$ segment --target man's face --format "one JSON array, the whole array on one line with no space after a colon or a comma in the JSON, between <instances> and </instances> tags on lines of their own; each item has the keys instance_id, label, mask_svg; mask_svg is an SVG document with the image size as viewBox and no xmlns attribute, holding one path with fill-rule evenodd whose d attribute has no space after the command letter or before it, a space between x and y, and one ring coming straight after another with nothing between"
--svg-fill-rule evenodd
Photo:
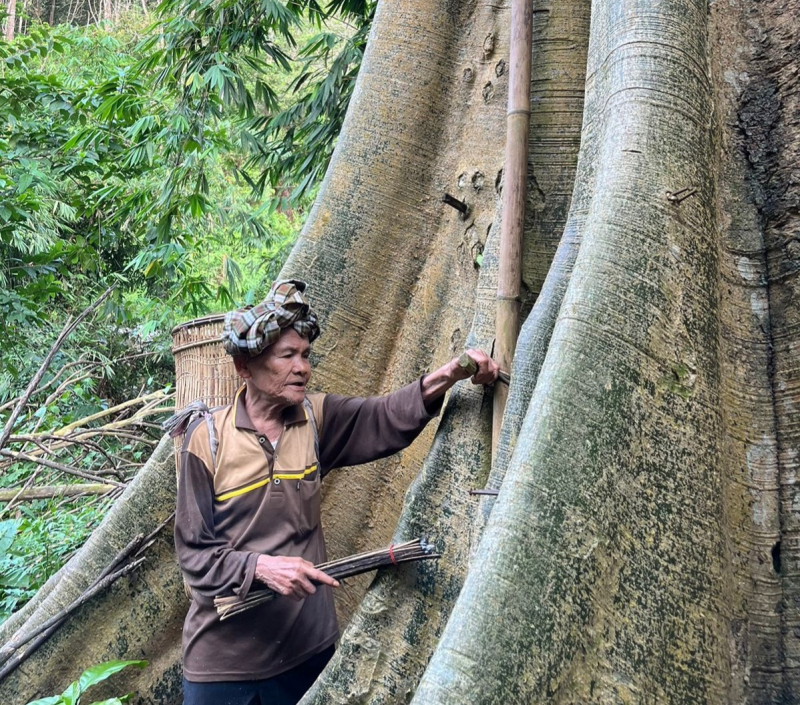
<instances>
[{"instance_id":1,"label":"man's face","mask_svg":"<svg viewBox=\"0 0 800 705\"><path fill-rule=\"evenodd\" d=\"M298 334L292 327L283 330L278 341L269 347L260 355L250 359L243 365L236 364L241 376L252 386L272 402L285 406L292 406L302 403L311 373L309 358L311 346L307 339Z\"/></svg>"}]
</instances>

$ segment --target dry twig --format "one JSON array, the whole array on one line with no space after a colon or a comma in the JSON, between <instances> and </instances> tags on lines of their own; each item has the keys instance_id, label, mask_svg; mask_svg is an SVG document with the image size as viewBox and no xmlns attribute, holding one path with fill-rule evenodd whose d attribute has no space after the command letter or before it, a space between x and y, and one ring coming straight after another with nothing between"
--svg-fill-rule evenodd
<instances>
[{"instance_id":1,"label":"dry twig","mask_svg":"<svg viewBox=\"0 0 800 705\"><path fill-rule=\"evenodd\" d=\"M23 662L60 627L69 615L98 593L104 590L119 578L132 572L144 562L146 558L140 558L114 572L101 577L72 603L57 614L47 620L29 634L10 644L3 647L0 657L0 663L4 664L0 672L0 682ZM12 657L11 653L18 651L20 647L31 641L29 647Z\"/></svg>"},{"instance_id":2,"label":"dry twig","mask_svg":"<svg viewBox=\"0 0 800 705\"><path fill-rule=\"evenodd\" d=\"M0 665L4 665L0 672L0 682L14 670L58 629L68 616L92 597L110 585L120 577L129 573L143 563L145 559L138 556L146 539L139 533L122 549L96 579L75 601L28 633L9 642L0 649ZM127 559L137 551L132 562L122 568L116 568ZM28 649L14 655L22 647L29 643ZM150 533L148 539L155 535ZM157 530L162 529L163 523Z\"/></svg>"},{"instance_id":3,"label":"dry twig","mask_svg":"<svg viewBox=\"0 0 800 705\"><path fill-rule=\"evenodd\" d=\"M378 550L364 553L314 566L335 579L339 580L372 571L378 568L406 562L437 558L441 556L433 552L434 547L423 538L420 538ZM221 621L275 598L275 593L270 589L258 589L250 592L246 598L242 599L236 596L214 598L214 602Z\"/></svg>"}]
</instances>

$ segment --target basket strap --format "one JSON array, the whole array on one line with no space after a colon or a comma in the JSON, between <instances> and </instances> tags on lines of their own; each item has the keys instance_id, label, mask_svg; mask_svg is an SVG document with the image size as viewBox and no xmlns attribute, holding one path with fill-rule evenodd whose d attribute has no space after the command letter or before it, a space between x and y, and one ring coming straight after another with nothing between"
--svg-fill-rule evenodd
<instances>
[{"instance_id":1,"label":"basket strap","mask_svg":"<svg viewBox=\"0 0 800 705\"><path fill-rule=\"evenodd\" d=\"M311 401L306 396L303 402L303 406L306 411L309 420L311 424L314 441L314 447L319 476L322 477L322 469L320 463L319 440L319 434L316 419Z\"/></svg>"},{"instance_id":2,"label":"basket strap","mask_svg":"<svg viewBox=\"0 0 800 705\"><path fill-rule=\"evenodd\" d=\"M186 432L187 428L196 420L201 418L205 420L207 426L212 460L215 470L217 453L219 443L213 421L212 410L203 402L198 400L189 404L162 423L162 429L173 438Z\"/></svg>"}]
</instances>

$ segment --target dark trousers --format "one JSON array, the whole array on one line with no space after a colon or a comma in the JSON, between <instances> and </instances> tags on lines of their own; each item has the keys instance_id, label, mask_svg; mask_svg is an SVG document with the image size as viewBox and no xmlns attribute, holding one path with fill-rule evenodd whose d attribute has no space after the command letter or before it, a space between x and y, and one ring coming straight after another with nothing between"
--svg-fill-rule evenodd
<instances>
[{"instance_id":1,"label":"dark trousers","mask_svg":"<svg viewBox=\"0 0 800 705\"><path fill-rule=\"evenodd\" d=\"M296 705L313 683L324 668L334 653L336 647L332 646L288 671L268 679L249 681L235 681L206 683L190 682L183 678L184 696L184 705Z\"/></svg>"}]
</instances>

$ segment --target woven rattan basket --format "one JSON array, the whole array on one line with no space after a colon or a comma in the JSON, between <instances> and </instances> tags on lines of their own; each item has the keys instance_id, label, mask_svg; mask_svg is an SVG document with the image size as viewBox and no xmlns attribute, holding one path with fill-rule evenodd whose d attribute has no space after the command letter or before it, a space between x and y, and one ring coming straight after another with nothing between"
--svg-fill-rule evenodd
<instances>
[{"instance_id":1,"label":"woven rattan basket","mask_svg":"<svg viewBox=\"0 0 800 705\"><path fill-rule=\"evenodd\" d=\"M172 352L174 357L176 377L176 396L175 409L181 409L195 400L201 400L211 408L230 403L241 383L230 356L226 354L221 341L224 318L224 314L216 314L192 320L177 326L171 331L173 342ZM178 435L175 439L176 463L177 467L183 437Z\"/></svg>"}]
</instances>

